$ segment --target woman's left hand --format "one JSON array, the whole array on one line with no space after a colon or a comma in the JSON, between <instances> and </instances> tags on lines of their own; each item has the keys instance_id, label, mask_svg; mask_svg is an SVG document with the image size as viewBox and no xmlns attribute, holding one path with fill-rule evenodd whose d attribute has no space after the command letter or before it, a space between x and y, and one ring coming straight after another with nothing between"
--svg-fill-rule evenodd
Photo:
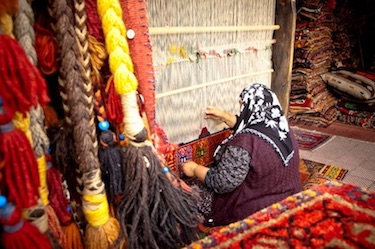
<instances>
[{"instance_id":1,"label":"woman's left hand","mask_svg":"<svg viewBox=\"0 0 375 249\"><path fill-rule=\"evenodd\" d=\"M194 174L195 170L198 166L198 164L193 161L188 161L182 164L182 169L185 175L189 177L192 177L196 174Z\"/></svg>"}]
</instances>

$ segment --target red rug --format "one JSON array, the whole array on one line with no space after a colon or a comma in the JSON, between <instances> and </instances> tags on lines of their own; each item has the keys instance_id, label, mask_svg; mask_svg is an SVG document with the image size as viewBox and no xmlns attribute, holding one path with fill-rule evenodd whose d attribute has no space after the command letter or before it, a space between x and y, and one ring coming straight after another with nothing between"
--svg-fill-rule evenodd
<instances>
[{"instance_id":1,"label":"red rug","mask_svg":"<svg viewBox=\"0 0 375 249\"><path fill-rule=\"evenodd\" d=\"M324 142L328 141L331 136L326 134L318 133L313 132L304 130L296 129L294 129L295 136L297 140L300 149L305 150L313 150L324 143Z\"/></svg>"},{"instance_id":2,"label":"red rug","mask_svg":"<svg viewBox=\"0 0 375 249\"><path fill-rule=\"evenodd\" d=\"M245 219L222 228L218 231L186 247L187 248L375 248L375 238L374 234L375 228L375 193L347 184L336 182L331 182L324 184L318 185L299 193L254 214Z\"/></svg>"}]
</instances>

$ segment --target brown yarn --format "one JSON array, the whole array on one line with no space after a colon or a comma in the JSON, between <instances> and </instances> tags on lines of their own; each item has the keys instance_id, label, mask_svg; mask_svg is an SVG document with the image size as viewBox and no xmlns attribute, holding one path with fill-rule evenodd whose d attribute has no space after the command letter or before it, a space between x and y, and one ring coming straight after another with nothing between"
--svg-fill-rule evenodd
<instances>
[{"instance_id":1,"label":"brown yarn","mask_svg":"<svg viewBox=\"0 0 375 249\"><path fill-rule=\"evenodd\" d=\"M92 87L87 88L87 83L83 76L83 70L78 59L80 55L77 46L75 34L72 23L73 19L73 12L64 0L57 0L52 2L52 12L59 26L56 29L56 36L59 43L59 50L61 58L60 75L60 81L66 92L61 94L66 101L66 109L64 105L64 110L68 109L69 111L67 118L72 127L78 164L81 172L84 173L94 169L100 168L95 149L97 145L97 140L95 134L95 128L92 117L92 103L90 98L92 97Z\"/></svg>"},{"instance_id":2,"label":"brown yarn","mask_svg":"<svg viewBox=\"0 0 375 249\"><path fill-rule=\"evenodd\" d=\"M53 15L56 19L57 26L55 31L58 42L61 59L60 78L65 88L66 102L69 112L68 121L69 119L72 128L76 155L77 160L81 174L90 173L94 170L100 170L100 165L97 156L97 140L95 126L93 119L93 105L92 101L93 91L92 87L86 77L83 76L83 69L78 59L80 55L76 40L74 29L72 24L73 18L72 10L64 0L57 0L55 1L50 1ZM85 240L85 244L86 248L108 248L117 238L120 230L117 220L110 218L106 224L98 227L90 225L86 227ZM91 193L91 189L86 189L90 179L85 178L83 183L86 192Z\"/></svg>"}]
</instances>

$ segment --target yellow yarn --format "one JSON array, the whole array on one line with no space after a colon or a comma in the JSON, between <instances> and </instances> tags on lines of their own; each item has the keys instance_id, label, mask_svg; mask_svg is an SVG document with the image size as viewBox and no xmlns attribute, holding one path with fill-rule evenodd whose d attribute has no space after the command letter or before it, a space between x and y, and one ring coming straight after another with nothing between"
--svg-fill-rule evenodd
<instances>
[{"instance_id":1,"label":"yellow yarn","mask_svg":"<svg viewBox=\"0 0 375 249\"><path fill-rule=\"evenodd\" d=\"M4 14L0 16L0 28L2 29L3 33L8 35L14 38L13 31L13 22L12 17L8 14Z\"/></svg>"},{"instance_id":2,"label":"yellow yarn","mask_svg":"<svg viewBox=\"0 0 375 249\"><path fill-rule=\"evenodd\" d=\"M107 201L106 195L104 194L99 194L95 195L83 195L82 199L83 201L83 211L85 215L85 217L90 225L97 227L97 226L101 226L107 223L110 217L109 216L109 207Z\"/></svg>"},{"instance_id":3,"label":"yellow yarn","mask_svg":"<svg viewBox=\"0 0 375 249\"><path fill-rule=\"evenodd\" d=\"M42 156L37 159L39 173L40 183L39 192L44 206L45 206L49 205L49 201L48 196L49 195L47 183L47 166L45 156Z\"/></svg>"},{"instance_id":4,"label":"yellow yarn","mask_svg":"<svg viewBox=\"0 0 375 249\"><path fill-rule=\"evenodd\" d=\"M24 132L26 136L29 141L31 146L33 147L32 135L30 129L29 130L30 122L29 114L28 113L25 117L24 115L18 112L16 112L13 119L13 122L16 128L17 128Z\"/></svg>"},{"instance_id":5,"label":"yellow yarn","mask_svg":"<svg viewBox=\"0 0 375 249\"><path fill-rule=\"evenodd\" d=\"M115 89L118 94L125 94L136 90L138 86L138 82L133 72L134 72L133 64L130 57L128 44L126 38L126 30L125 25L122 19L122 10L119 1L115 0L98 0L97 3L98 14L102 22L103 31L105 36L106 49L109 55L109 61L110 69L114 77Z\"/></svg>"}]
</instances>

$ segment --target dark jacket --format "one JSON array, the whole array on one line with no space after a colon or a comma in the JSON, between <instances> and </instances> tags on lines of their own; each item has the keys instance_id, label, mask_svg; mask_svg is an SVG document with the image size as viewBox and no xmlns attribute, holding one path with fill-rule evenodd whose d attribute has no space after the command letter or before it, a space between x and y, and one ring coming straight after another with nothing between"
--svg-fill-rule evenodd
<instances>
[{"instance_id":1,"label":"dark jacket","mask_svg":"<svg viewBox=\"0 0 375 249\"><path fill-rule=\"evenodd\" d=\"M212 206L211 214L206 219L206 225L215 226L226 225L239 220L243 219L259 210L279 201L302 190L302 186L299 173L299 164L300 160L297 142L292 133L290 134L292 138L294 150L294 156L289 162L288 166L284 166L283 162L273 147L265 140L255 135L247 133L239 134L227 143L229 145L238 146L248 151L251 156L250 169L243 183L232 192L224 194L215 194Z\"/></svg>"}]
</instances>

